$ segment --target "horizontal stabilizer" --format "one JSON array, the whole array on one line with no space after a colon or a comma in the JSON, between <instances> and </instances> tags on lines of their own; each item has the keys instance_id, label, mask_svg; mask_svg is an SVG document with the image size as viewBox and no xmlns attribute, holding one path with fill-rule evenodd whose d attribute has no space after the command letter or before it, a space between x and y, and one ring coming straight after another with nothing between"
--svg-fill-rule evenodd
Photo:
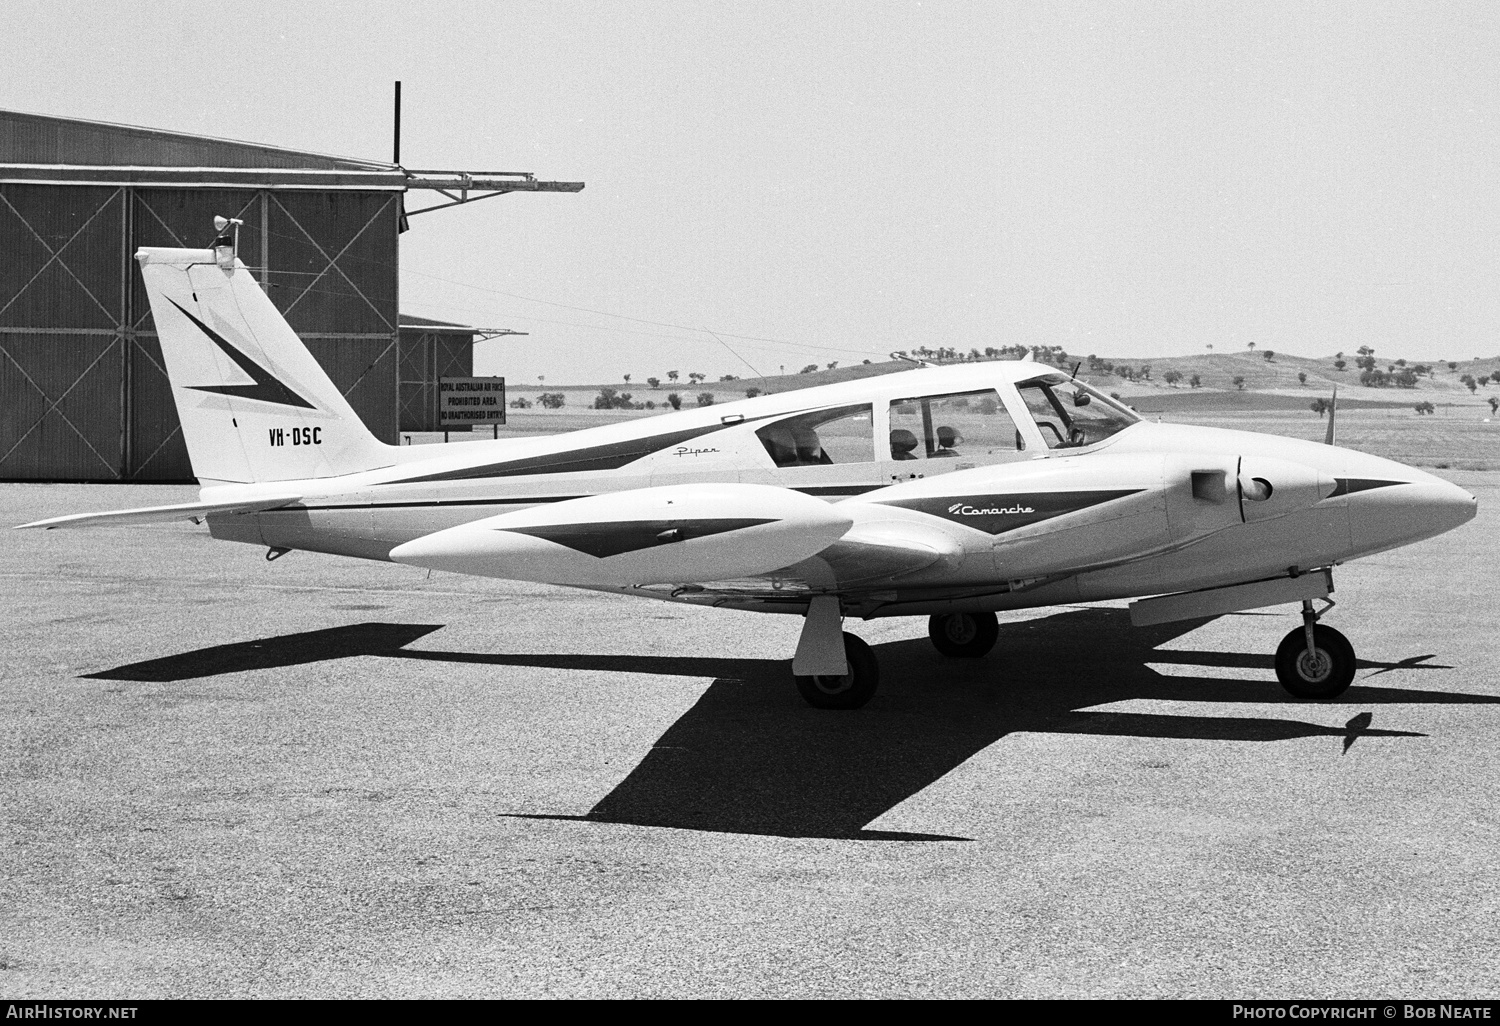
<instances>
[{"instance_id":1,"label":"horizontal stabilizer","mask_svg":"<svg viewBox=\"0 0 1500 1026\"><path fill-rule=\"evenodd\" d=\"M75 514L19 525L16 529L40 528L47 529L86 527L132 526L191 519L196 520L212 514L257 512L281 507L300 500L298 495L282 495L234 502L205 503L201 502L94 513Z\"/></svg>"}]
</instances>

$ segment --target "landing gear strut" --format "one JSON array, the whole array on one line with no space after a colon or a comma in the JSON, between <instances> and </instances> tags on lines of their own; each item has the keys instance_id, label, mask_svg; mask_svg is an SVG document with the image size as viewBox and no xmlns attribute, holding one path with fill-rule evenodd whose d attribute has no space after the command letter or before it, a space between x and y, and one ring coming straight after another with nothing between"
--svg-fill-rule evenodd
<instances>
[{"instance_id":1,"label":"landing gear strut","mask_svg":"<svg viewBox=\"0 0 1500 1026\"><path fill-rule=\"evenodd\" d=\"M933 644L942 655L966 658L977 658L986 655L996 644L999 634L998 620L993 612L966 613L961 612L931 616L929 620L929 634Z\"/></svg>"},{"instance_id":2,"label":"landing gear strut","mask_svg":"<svg viewBox=\"0 0 1500 1026\"><path fill-rule=\"evenodd\" d=\"M1275 659L1277 677L1285 689L1295 697L1306 699L1332 699L1343 693L1351 684L1355 671L1355 654L1352 646L1345 636L1332 628L1317 623L1320 614L1314 612L1311 600L1303 600L1303 626L1290 632L1279 645Z\"/></svg>"},{"instance_id":3,"label":"landing gear strut","mask_svg":"<svg viewBox=\"0 0 1500 1026\"><path fill-rule=\"evenodd\" d=\"M862 639L845 631L842 635L848 673L839 676L823 675L796 675L794 679L801 695L812 706L823 709L851 710L861 708L871 699L877 690L879 678L878 662L870 648Z\"/></svg>"}]
</instances>

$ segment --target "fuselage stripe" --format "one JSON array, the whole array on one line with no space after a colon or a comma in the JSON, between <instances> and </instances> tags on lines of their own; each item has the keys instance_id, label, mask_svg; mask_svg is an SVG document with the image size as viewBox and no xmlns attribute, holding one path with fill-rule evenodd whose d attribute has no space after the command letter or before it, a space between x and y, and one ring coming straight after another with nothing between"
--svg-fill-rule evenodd
<instances>
[{"instance_id":1,"label":"fuselage stripe","mask_svg":"<svg viewBox=\"0 0 1500 1026\"><path fill-rule=\"evenodd\" d=\"M602 493L582 493L567 495L446 500L423 500L330 504L295 504L264 512L297 512L337 510L392 509L480 506L536 505L568 501ZM791 490L814 496L831 495L855 495L878 489L880 485L863 486L835 486L795 488Z\"/></svg>"}]
</instances>

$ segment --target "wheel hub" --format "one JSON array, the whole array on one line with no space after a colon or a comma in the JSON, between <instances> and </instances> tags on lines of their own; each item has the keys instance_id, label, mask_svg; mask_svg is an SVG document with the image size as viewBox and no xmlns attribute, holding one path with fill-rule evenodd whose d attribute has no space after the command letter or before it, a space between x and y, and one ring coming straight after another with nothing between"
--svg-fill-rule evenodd
<instances>
[{"instance_id":1,"label":"wheel hub","mask_svg":"<svg viewBox=\"0 0 1500 1026\"><path fill-rule=\"evenodd\" d=\"M1333 661L1327 653L1319 648L1300 652L1296 664L1299 675L1310 683L1320 683L1329 677L1333 669Z\"/></svg>"},{"instance_id":2,"label":"wheel hub","mask_svg":"<svg viewBox=\"0 0 1500 1026\"><path fill-rule=\"evenodd\" d=\"M977 625L972 617L960 614L956 614L948 617L944 626L946 637L955 644L963 645L972 642L977 635L978 631Z\"/></svg>"},{"instance_id":3,"label":"wheel hub","mask_svg":"<svg viewBox=\"0 0 1500 1026\"><path fill-rule=\"evenodd\" d=\"M839 676L813 675L812 681L817 690L827 695L836 695L847 691L853 686L853 673Z\"/></svg>"}]
</instances>

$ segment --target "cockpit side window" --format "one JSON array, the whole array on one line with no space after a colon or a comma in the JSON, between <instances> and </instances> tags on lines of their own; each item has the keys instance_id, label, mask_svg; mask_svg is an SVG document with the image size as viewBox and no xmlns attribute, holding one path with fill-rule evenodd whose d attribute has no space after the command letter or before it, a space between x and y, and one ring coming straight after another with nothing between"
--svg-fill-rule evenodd
<instances>
[{"instance_id":1,"label":"cockpit side window","mask_svg":"<svg viewBox=\"0 0 1500 1026\"><path fill-rule=\"evenodd\" d=\"M969 392L899 399L892 402L890 408L890 459L898 461L942 459L962 460L974 464L997 462L1024 448L1022 437L993 389Z\"/></svg>"},{"instance_id":2,"label":"cockpit side window","mask_svg":"<svg viewBox=\"0 0 1500 1026\"><path fill-rule=\"evenodd\" d=\"M776 467L795 467L874 462L874 450L872 405L865 404L804 414L777 421L759 429L756 433Z\"/></svg>"},{"instance_id":3,"label":"cockpit side window","mask_svg":"<svg viewBox=\"0 0 1500 1026\"><path fill-rule=\"evenodd\" d=\"M1100 442L1139 421L1139 417L1120 404L1066 375L1050 374L1017 384L1019 393L1047 445L1050 449L1088 446Z\"/></svg>"}]
</instances>

